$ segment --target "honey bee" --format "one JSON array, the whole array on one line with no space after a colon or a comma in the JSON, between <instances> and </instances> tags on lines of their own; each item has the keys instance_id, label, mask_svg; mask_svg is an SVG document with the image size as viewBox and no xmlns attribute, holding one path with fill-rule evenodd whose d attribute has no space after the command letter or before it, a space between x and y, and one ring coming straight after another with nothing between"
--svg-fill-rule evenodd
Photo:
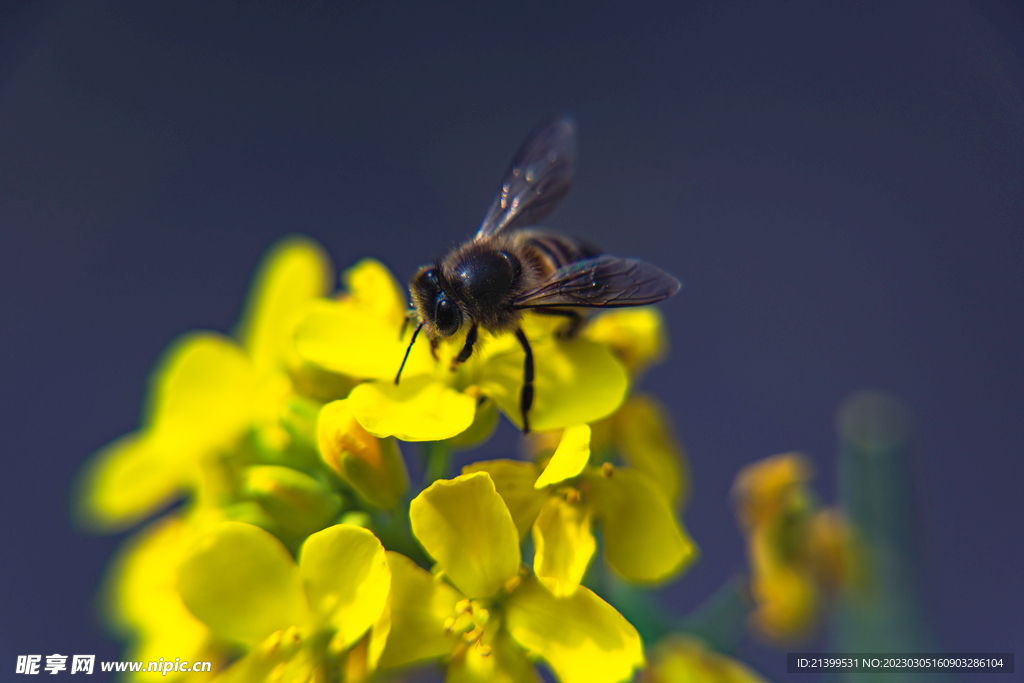
<instances>
[{"instance_id":1,"label":"honey bee","mask_svg":"<svg viewBox=\"0 0 1024 683\"><path fill-rule=\"evenodd\" d=\"M492 333L513 332L525 352L520 404L523 434L529 433L529 413L533 400L534 361L531 346L520 325L522 311L567 317L570 322L563 334L573 335L583 321L579 309L639 306L658 302L676 293L682 287L677 279L645 262L608 255L583 240L529 227L544 219L570 190L577 154L576 128L573 119L562 115L543 122L529 134L511 160L500 187L475 236L435 263L420 268L409 283L411 306L409 319L419 319L395 379L396 386L417 335L425 329L435 356L438 343L468 328L464 345L452 362L452 370L471 357L480 327Z\"/></svg>"}]
</instances>

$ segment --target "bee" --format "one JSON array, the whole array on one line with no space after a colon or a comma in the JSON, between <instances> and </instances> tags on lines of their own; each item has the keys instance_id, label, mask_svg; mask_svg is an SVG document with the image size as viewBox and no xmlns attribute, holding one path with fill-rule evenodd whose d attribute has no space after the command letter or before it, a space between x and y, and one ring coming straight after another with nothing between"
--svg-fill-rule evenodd
<instances>
[{"instance_id":1,"label":"bee","mask_svg":"<svg viewBox=\"0 0 1024 683\"><path fill-rule=\"evenodd\" d=\"M475 236L438 261L417 270L409 285L411 304L409 320L419 319L395 379L396 385L420 330L428 335L435 358L438 342L468 329L462 349L452 361L452 370L471 357L480 327L492 333L514 333L525 354L520 403L523 434L530 432L529 413L533 401L534 361L531 346L519 323L524 311L566 317L570 322L562 335L573 335L582 323L581 309L638 306L656 303L676 293L682 285L674 277L643 261L610 256L586 241L530 227L544 219L570 190L577 156L576 125L571 117L561 116L544 121L529 134L511 160L500 187Z\"/></svg>"}]
</instances>

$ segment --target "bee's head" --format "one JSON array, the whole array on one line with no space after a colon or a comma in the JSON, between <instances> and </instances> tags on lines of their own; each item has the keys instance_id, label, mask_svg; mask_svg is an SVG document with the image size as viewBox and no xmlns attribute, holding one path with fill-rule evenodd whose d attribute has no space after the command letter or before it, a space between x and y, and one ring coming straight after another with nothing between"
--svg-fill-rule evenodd
<instances>
[{"instance_id":1,"label":"bee's head","mask_svg":"<svg viewBox=\"0 0 1024 683\"><path fill-rule=\"evenodd\" d=\"M457 333L462 325L463 317L461 309L445 290L441 270L436 266L425 266L419 270L410 283L410 294L414 305L421 319L426 323L428 330L432 329L445 338Z\"/></svg>"}]
</instances>

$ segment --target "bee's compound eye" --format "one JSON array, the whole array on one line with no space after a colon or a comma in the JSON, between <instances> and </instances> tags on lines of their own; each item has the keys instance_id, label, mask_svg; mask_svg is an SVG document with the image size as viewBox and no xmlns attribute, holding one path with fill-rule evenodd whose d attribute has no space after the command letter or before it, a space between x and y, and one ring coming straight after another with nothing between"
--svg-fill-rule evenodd
<instances>
[{"instance_id":1,"label":"bee's compound eye","mask_svg":"<svg viewBox=\"0 0 1024 683\"><path fill-rule=\"evenodd\" d=\"M461 328L462 316L460 309L447 297L441 296L436 300L434 314L434 324L438 331L444 336L452 336Z\"/></svg>"}]
</instances>

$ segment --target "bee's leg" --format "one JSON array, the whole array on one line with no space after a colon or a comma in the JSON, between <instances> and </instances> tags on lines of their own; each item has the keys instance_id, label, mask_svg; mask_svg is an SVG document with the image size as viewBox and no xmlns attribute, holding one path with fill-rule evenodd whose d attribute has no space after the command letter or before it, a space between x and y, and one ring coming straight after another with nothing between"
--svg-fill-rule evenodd
<instances>
[{"instance_id":1,"label":"bee's leg","mask_svg":"<svg viewBox=\"0 0 1024 683\"><path fill-rule=\"evenodd\" d=\"M454 370L460 364L468 360L472 353L474 345L478 336L478 326L474 322L469 331L464 345L457 357L452 360L450 369Z\"/></svg>"},{"instance_id":2,"label":"bee's leg","mask_svg":"<svg viewBox=\"0 0 1024 683\"><path fill-rule=\"evenodd\" d=\"M435 361L439 361L439 358L437 350L439 346L440 340L436 338L430 337L430 350L432 356Z\"/></svg>"},{"instance_id":3,"label":"bee's leg","mask_svg":"<svg viewBox=\"0 0 1024 683\"><path fill-rule=\"evenodd\" d=\"M534 377L534 366L532 350L528 340L521 328L517 328L515 334L523 349L525 354L524 363L524 379L520 397L520 408L523 425L522 432L527 435L530 431L528 414L533 402L534 389L533 385Z\"/></svg>"},{"instance_id":4,"label":"bee's leg","mask_svg":"<svg viewBox=\"0 0 1024 683\"><path fill-rule=\"evenodd\" d=\"M539 307L531 310L535 313L550 316L564 317L569 319L569 323L556 332L557 337L563 339L569 339L574 338L580 329L584 319L580 312L574 309L568 308L561 308Z\"/></svg>"}]
</instances>

